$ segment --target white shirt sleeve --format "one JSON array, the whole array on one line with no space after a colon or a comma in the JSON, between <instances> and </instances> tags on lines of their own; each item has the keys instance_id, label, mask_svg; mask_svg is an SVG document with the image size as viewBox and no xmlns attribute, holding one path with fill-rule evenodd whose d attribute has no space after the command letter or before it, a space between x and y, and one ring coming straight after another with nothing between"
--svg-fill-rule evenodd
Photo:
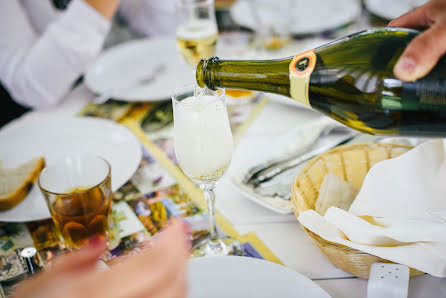
<instances>
[{"instance_id":1,"label":"white shirt sleeve","mask_svg":"<svg viewBox=\"0 0 446 298\"><path fill-rule=\"evenodd\" d=\"M106 35L110 28L110 22L95 10L82 0L74 0L63 14L49 26L42 36L38 37L31 26L23 9L17 0L0 0L0 80L16 101L22 105L34 108L44 108L54 105L59 102L70 89L75 80L85 71L87 66L97 55L100 51Z\"/></svg>"},{"instance_id":2,"label":"white shirt sleeve","mask_svg":"<svg viewBox=\"0 0 446 298\"><path fill-rule=\"evenodd\" d=\"M171 0L128 0L120 2L120 13L134 31L140 35L147 36L174 35L176 27L176 14L175 1Z\"/></svg>"}]
</instances>

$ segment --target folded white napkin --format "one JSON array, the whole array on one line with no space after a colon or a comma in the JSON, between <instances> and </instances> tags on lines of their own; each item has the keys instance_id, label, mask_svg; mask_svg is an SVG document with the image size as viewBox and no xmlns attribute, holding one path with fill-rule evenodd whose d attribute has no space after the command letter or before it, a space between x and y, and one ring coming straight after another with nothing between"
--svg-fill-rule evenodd
<instances>
[{"instance_id":1,"label":"folded white napkin","mask_svg":"<svg viewBox=\"0 0 446 298\"><path fill-rule=\"evenodd\" d=\"M423 144L398 157L378 163L369 171L359 193L348 212L335 207L329 208L323 217L311 209L299 214L299 220L305 227L329 241L339 243L397 263L403 264L438 277L446 277L446 142L441 140L436 140Z\"/></svg>"},{"instance_id":2,"label":"folded white napkin","mask_svg":"<svg viewBox=\"0 0 446 298\"><path fill-rule=\"evenodd\" d=\"M376 164L368 173L361 190L349 211L357 216L366 215L378 217L390 217L435 220L443 220L446 212L446 141L438 139L425 143L406 153L396 158Z\"/></svg>"}]
</instances>

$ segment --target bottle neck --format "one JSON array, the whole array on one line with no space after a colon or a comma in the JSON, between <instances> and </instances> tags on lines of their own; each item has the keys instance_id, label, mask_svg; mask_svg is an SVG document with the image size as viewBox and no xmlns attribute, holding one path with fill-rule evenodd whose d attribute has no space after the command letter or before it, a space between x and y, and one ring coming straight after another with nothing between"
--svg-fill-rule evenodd
<instances>
[{"instance_id":1,"label":"bottle neck","mask_svg":"<svg viewBox=\"0 0 446 298\"><path fill-rule=\"evenodd\" d=\"M207 60L202 58L197 67L196 75L197 82L201 88L207 86L210 90L215 90L219 88L223 88L249 90L267 92L290 96L289 66L292 58L288 58L277 60L244 61L242 60L221 60L215 56Z\"/></svg>"}]
</instances>

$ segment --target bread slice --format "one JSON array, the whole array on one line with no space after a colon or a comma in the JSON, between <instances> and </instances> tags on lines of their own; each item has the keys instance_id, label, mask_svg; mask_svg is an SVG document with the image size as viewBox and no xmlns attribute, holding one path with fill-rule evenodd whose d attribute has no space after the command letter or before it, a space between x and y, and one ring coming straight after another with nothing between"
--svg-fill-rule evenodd
<instances>
[{"instance_id":1,"label":"bread slice","mask_svg":"<svg viewBox=\"0 0 446 298\"><path fill-rule=\"evenodd\" d=\"M42 169L44 168L45 162L43 157L39 157L22 164L16 168L12 169L6 169L1 167L1 161L0 164L0 210L5 210L13 208L25 198L32 188L33 184L37 179Z\"/></svg>"},{"instance_id":2,"label":"bread slice","mask_svg":"<svg viewBox=\"0 0 446 298\"><path fill-rule=\"evenodd\" d=\"M329 208L333 206L337 207L343 210L348 211L351 205L355 199L359 191L355 188L351 182L347 182L332 173L327 173L324 179L319 190L319 194L317 200L315 204L315 209L319 214L324 215Z\"/></svg>"}]
</instances>

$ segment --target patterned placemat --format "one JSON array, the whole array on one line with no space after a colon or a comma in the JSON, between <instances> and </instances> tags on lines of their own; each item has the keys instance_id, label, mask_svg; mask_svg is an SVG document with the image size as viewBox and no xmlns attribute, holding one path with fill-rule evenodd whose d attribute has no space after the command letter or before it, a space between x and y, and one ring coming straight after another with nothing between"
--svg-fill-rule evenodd
<instances>
[{"instance_id":1,"label":"patterned placemat","mask_svg":"<svg viewBox=\"0 0 446 298\"><path fill-rule=\"evenodd\" d=\"M151 239L165 227L171 218L180 218L189 223L192 231L193 246L198 246L209 237L206 203L202 191L183 174L176 161L173 145L173 118L171 101L155 103L130 103L115 101L110 101L101 105L88 104L79 115L106 118L119 122L129 128L141 142L143 157L139 167L131 179L114 194L113 214L117 231L121 239L106 256L105 261L110 264L118 262L128 256L150 247ZM14 285L27 276L27 268L18 253L19 249L28 246L34 246L39 251L34 260L38 266L45 267L58 256L67 252L57 235L52 220L47 220L24 223L0 223L0 281L6 296L10 293ZM267 102L262 94L255 94L251 99L233 99L227 107L232 131L236 143ZM241 241L243 248L242 253L246 256L264 259L278 263L282 263L261 240L252 232L240 235L226 218L217 209L217 225L222 236L227 235Z\"/></svg>"}]
</instances>

